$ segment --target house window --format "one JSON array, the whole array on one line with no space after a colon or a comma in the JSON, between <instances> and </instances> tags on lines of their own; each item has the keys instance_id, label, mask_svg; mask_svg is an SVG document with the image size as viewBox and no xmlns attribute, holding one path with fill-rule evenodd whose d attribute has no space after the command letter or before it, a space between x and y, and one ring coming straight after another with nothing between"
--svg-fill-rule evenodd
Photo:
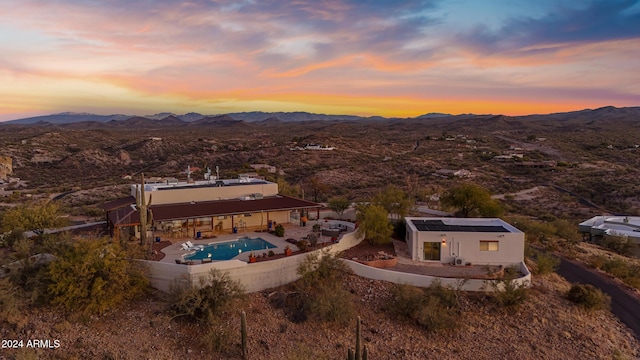
<instances>
[{"instance_id":1,"label":"house window","mask_svg":"<svg viewBox=\"0 0 640 360\"><path fill-rule=\"evenodd\" d=\"M218 216L217 219L220 220L225 220L226 218L226 216L222 215L223 216Z\"/></svg>"},{"instance_id":2,"label":"house window","mask_svg":"<svg viewBox=\"0 0 640 360\"><path fill-rule=\"evenodd\" d=\"M481 239L480 244L480 251L498 251L499 249L499 242L497 241L482 241Z\"/></svg>"}]
</instances>

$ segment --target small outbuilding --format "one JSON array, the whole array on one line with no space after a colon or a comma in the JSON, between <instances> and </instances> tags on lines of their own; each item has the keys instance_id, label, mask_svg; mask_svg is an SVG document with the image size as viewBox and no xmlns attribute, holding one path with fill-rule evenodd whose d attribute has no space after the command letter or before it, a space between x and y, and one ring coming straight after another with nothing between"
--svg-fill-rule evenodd
<instances>
[{"instance_id":1,"label":"small outbuilding","mask_svg":"<svg viewBox=\"0 0 640 360\"><path fill-rule=\"evenodd\" d=\"M445 218L423 217L406 217L406 240L409 251L413 260L436 262L458 265L502 265L506 266L521 264L524 260L524 233L501 219L495 218Z\"/></svg>"}]
</instances>

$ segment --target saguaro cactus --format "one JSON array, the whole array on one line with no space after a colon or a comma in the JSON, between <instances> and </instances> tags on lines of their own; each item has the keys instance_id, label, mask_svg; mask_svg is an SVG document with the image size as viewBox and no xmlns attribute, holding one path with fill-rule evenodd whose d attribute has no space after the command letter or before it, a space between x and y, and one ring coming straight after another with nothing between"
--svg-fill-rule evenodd
<instances>
[{"instance_id":1,"label":"saguaro cactus","mask_svg":"<svg viewBox=\"0 0 640 360\"><path fill-rule=\"evenodd\" d=\"M247 330L246 319L246 315L245 311L241 311L241 336L242 356L242 360L246 360L247 352Z\"/></svg>"},{"instance_id":2,"label":"saguaro cactus","mask_svg":"<svg viewBox=\"0 0 640 360\"><path fill-rule=\"evenodd\" d=\"M361 323L361 319L358 315L356 325L356 338L355 359L357 360L361 360L361 352L360 348L361 342L361 332L360 327Z\"/></svg>"},{"instance_id":3,"label":"saguaro cactus","mask_svg":"<svg viewBox=\"0 0 640 360\"><path fill-rule=\"evenodd\" d=\"M358 316L356 324L356 342L355 353L350 347L348 350L348 355L347 360L367 360L368 356L368 351L366 346L364 346L361 351L361 331L360 327L361 323L361 318Z\"/></svg>"},{"instance_id":4,"label":"saguaro cactus","mask_svg":"<svg viewBox=\"0 0 640 360\"><path fill-rule=\"evenodd\" d=\"M140 244L143 246L150 246L152 244L151 241L147 241L147 230L149 222L151 215L151 210L148 208L151 204L151 195L149 199L149 203L146 202L145 191L144 173L141 174L140 188L136 195L136 208L137 208L140 220Z\"/></svg>"}]
</instances>

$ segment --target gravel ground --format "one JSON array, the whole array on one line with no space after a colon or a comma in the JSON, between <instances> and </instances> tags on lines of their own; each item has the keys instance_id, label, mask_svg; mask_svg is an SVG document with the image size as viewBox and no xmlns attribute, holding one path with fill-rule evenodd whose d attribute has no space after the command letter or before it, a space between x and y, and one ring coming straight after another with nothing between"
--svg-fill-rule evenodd
<instances>
[{"instance_id":1,"label":"gravel ground","mask_svg":"<svg viewBox=\"0 0 640 360\"><path fill-rule=\"evenodd\" d=\"M571 305L563 296L570 285L556 274L544 277L535 277L530 299L515 311L498 308L486 297L477 294L461 297L462 313L457 321L459 325L454 331L430 333L411 323L389 317L382 308L390 296L391 284L346 274L342 284L353 294L353 303L357 314L363 318L362 337L372 359L483 359L510 358L533 359L586 359L637 358L640 353L640 342L608 311L586 313ZM227 347L223 353L207 351L200 340L210 327L173 320L164 310L164 304L156 298L145 299L99 317L69 319L51 310L39 309L29 314L27 325L16 329L0 328L2 339L48 339L61 341L58 349L35 349L0 350L0 358L121 359L181 359L188 358L221 359L240 359L240 312L243 308L247 314L249 359L337 359L346 357L347 348L355 345L353 323L343 324L308 322L299 324L288 321L281 310L270 306L267 291L249 295L247 300L220 320L217 339Z\"/></svg>"}]
</instances>

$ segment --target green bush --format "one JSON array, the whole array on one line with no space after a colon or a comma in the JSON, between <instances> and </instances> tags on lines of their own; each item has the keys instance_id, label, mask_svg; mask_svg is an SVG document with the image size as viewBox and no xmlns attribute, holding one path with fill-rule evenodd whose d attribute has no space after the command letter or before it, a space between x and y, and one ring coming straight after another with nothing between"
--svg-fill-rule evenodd
<instances>
[{"instance_id":1,"label":"green bush","mask_svg":"<svg viewBox=\"0 0 640 360\"><path fill-rule=\"evenodd\" d=\"M79 239L73 242L64 243L59 248L54 261L50 263L48 270L48 276L51 282L48 288L53 305L59 305L68 310L76 310L86 313L101 313L137 296L141 295L148 287L148 281L140 264L129 259L125 251L116 243L110 243L105 240Z\"/></svg>"},{"instance_id":2,"label":"green bush","mask_svg":"<svg viewBox=\"0 0 640 360\"><path fill-rule=\"evenodd\" d=\"M560 259L552 255L545 252L539 252L536 257L537 269L537 274L543 275L552 273L556 271L560 263Z\"/></svg>"},{"instance_id":3,"label":"green bush","mask_svg":"<svg viewBox=\"0 0 640 360\"><path fill-rule=\"evenodd\" d=\"M602 269L602 268L607 261L607 258L601 255L593 255L589 257L588 262L591 266L597 269Z\"/></svg>"},{"instance_id":4,"label":"green bush","mask_svg":"<svg viewBox=\"0 0 640 360\"><path fill-rule=\"evenodd\" d=\"M184 317L206 323L210 324L214 324L217 318L235 302L244 298L244 290L239 282L231 279L228 273L224 273L216 269L212 269L206 278L201 278L198 284L190 284L187 286L175 286L172 288L168 298L169 310L177 317Z\"/></svg>"},{"instance_id":5,"label":"green bush","mask_svg":"<svg viewBox=\"0 0 640 360\"><path fill-rule=\"evenodd\" d=\"M617 278L622 280L626 284L637 289L640 289L640 266L633 265L621 259L611 259L613 260L608 260L602 265L601 269L606 272Z\"/></svg>"},{"instance_id":6,"label":"green bush","mask_svg":"<svg viewBox=\"0 0 640 360\"><path fill-rule=\"evenodd\" d=\"M346 323L353 317L354 313L352 300L353 296L343 285L343 276L351 271L348 266L341 260L326 252L319 256L310 253L301 264L298 269L301 279L294 283L295 292L293 296L283 295L275 300L275 306L283 308L288 318L295 322L303 322L310 318L323 322L331 322Z\"/></svg>"},{"instance_id":7,"label":"green bush","mask_svg":"<svg viewBox=\"0 0 640 360\"><path fill-rule=\"evenodd\" d=\"M23 300L20 295L20 289L11 282L8 278L0 279L0 324L5 323L12 325L21 325L25 323L25 317L22 311L23 309Z\"/></svg>"},{"instance_id":8,"label":"green bush","mask_svg":"<svg viewBox=\"0 0 640 360\"><path fill-rule=\"evenodd\" d=\"M602 246L617 253L623 255L630 255L633 249L634 244L629 237L617 236L611 236L607 235L603 237L602 242Z\"/></svg>"},{"instance_id":9,"label":"green bush","mask_svg":"<svg viewBox=\"0 0 640 360\"><path fill-rule=\"evenodd\" d=\"M493 301L500 306L507 307L516 307L522 304L528 299L529 291L529 283L520 283L515 280L515 273L512 271L507 272L505 268L505 274L500 280L493 280L489 282L489 285L492 290Z\"/></svg>"},{"instance_id":10,"label":"green bush","mask_svg":"<svg viewBox=\"0 0 640 360\"><path fill-rule=\"evenodd\" d=\"M304 240L299 240L301 241L296 242L296 245L302 252L306 251L309 246L309 244L308 242Z\"/></svg>"},{"instance_id":11,"label":"green bush","mask_svg":"<svg viewBox=\"0 0 640 360\"><path fill-rule=\"evenodd\" d=\"M274 234L279 237L283 237L285 233L285 229L284 229L283 225L279 224L277 224L274 229Z\"/></svg>"},{"instance_id":12,"label":"green bush","mask_svg":"<svg viewBox=\"0 0 640 360\"><path fill-rule=\"evenodd\" d=\"M387 311L396 316L414 321L418 325L429 331L435 332L454 328L460 313L455 291L451 289L443 287L439 282L434 282L429 288L425 289L403 284L394 286L392 290L392 296L386 307Z\"/></svg>"},{"instance_id":13,"label":"green bush","mask_svg":"<svg viewBox=\"0 0 640 360\"><path fill-rule=\"evenodd\" d=\"M590 284L574 284L566 295L568 299L577 305L583 307L588 310L601 310L608 309L610 304L610 297Z\"/></svg>"}]
</instances>

